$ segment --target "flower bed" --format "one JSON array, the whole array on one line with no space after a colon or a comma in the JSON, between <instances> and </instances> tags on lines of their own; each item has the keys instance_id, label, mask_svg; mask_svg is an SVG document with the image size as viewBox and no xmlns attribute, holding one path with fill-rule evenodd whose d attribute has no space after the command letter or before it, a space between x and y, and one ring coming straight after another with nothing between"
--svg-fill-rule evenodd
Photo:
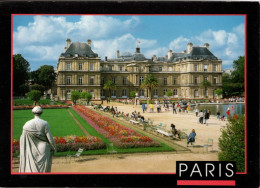
<instances>
[{"instance_id":1,"label":"flower bed","mask_svg":"<svg viewBox=\"0 0 260 188\"><path fill-rule=\"evenodd\" d=\"M141 135L135 131L117 123L107 117L105 117L83 106L73 106L72 108L96 130L102 135L110 140L116 147L123 148L129 148L146 147L150 147L159 146L161 145L157 142L153 141L150 137Z\"/></svg>"},{"instance_id":2,"label":"flower bed","mask_svg":"<svg viewBox=\"0 0 260 188\"><path fill-rule=\"evenodd\" d=\"M104 143L100 138L96 137L77 136L68 136L64 137L54 137L55 145L56 143L56 148L57 152L72 151L76 151L80 148L82 148L85 150L103 149L105 148L105 144ZM19 153L20 151L20 147L19 140L15 139L14 138L12 145L12 152L15 153Z\"/></svg>"},{"instance_id":3,"label":"flower bed","mask_svg":"<svg viewBox=\"0 0 260 188\"><path fill-rule=\"evenodd\" d=\"M40 104L41 108L46 109L57 109L68 108L68 106L66 105L41 105ZM32 109L35 107L31 105L27 106L13 106L13 110L19 110Z\"/></svg>"}]
</instances>

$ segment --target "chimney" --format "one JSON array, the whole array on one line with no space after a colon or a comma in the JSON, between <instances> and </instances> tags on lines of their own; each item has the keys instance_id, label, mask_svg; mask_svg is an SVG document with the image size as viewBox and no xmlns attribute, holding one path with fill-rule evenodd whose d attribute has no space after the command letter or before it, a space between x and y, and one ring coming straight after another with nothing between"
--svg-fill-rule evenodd
<instances>
[{"instance_id":1,"label":"chimney","mask_svg":"<svg viewBox=\"0 0 260 188\"><path fill-rule=\"evenodd\" d=\"M187 53L189 54L191 51L193 47L193 44L192 43L188 43L187 48Z\"/></svg>"},{"instance_id":2,"label":"chimney","mask_svg":"<svg viewBox=\"0 0 260 188\"><path fill-rule=\"evenodd\" d=\"M140 53L140 47L137 47L136 49L136 53Z\"/></svg>"},{"instance_id":3,"label":"chimney","mask_svg":"<svg viewBox=\"0 0 260 188\"><path fill-rule=\"evenodd\" d=\"M172 50L169 50L168 53L168 61L172 56Z\"/></svg>"},{"instance_id":4,"label":"chimney","mask_svg":"<svg viewBox=\"0 0 260 188\"><path fill-rule=\"evenodd\" d=\"M205 47L209 50L210 45L207 43L205 43L204 46Z\"/></svg>"},{"instance_id":5,"label":"chimney","mask_svg":"<svg viewBox=\"0 0 260 188\"><path fill-rule=\"evenodd\" d=\"M71 44L71 39L67 38L66 43L65 51L66 50L67 50Z\"/></svg>"},{"instance_id":6,"label":"chimney","mask_svg":"<svg viewBox=\"0 0 260 188\"><path fill-rule=\"evenodd\" d=\"M89 38L87 41L88 46L91 48L91 40Z\"/></svg>"},{"instance_id":7,"label":"chimney","mask_svg":"<svg viewBox=\"0 0 260 188\"><path fill-rule=\"evenodd\" d=\"M152 60L155 61L157 60L156 55L153 55Z\"/></svg>"},{"instance_id":8,"label":"chimney","mask_svg":"<svg viewBox=\"0 0 260 188\"><path fill-rule=\"evenodd\" d=\"M183 53L187 53L187 50L183 50Z\"/></svg>"},{"instance_id":9,"label":"chimney","mask_svg":"<svg viewBox=\"0 0 260 188\"><path fill-rule=\"evenodd\" d=\"M121 57L120 56L120 52L121 51L117 50L117 58Z\"/></svg>"},{"instance_id":10,"label":"chimney","mask_svg":"<svg viewBox=\"0 0 260 188\"><path fill-rule=\"evenodd\" d=\"M105 56L105 61L107 61L107 56Z\"/></svg>"}]
</instances>

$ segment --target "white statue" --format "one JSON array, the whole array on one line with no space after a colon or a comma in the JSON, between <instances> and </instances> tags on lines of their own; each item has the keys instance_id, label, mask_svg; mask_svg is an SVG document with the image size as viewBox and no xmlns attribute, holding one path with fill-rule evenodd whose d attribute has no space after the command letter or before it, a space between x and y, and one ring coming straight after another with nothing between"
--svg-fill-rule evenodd
<instances>
[{"instance_id":1,"label":"white statue","mask_svg":"<svg viewBox=\"0 0 260 188\"><path fill-rule=\"evenodd\" d=\"M20 165L19 172L51 172L52 158L56 150L56 146L52 136L50 130L48 123L40 118L40 116L42 113L42 108L39 106L35 106L32 111L35 114L35 118L25 123L22 134L20 138Z\"/></svg>"}]
</instances>

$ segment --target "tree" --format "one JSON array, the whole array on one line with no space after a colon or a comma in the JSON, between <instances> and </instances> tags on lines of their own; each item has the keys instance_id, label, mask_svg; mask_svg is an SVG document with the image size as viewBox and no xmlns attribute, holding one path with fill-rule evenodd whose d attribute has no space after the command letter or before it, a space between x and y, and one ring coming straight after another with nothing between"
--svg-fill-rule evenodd
<instances>
[{"instance_id":1,"label":"tree","mask_svg":"<svg viewBox=\"0 0 260 188\"><path fill-rule=\"evenodd\" d=\"M104 85L103 89L104 87L104 89L109 91L109 99L111 96L111 89L116 89L116 85L112 80L108 80Z\"/></svg>"},{"instance_id":2,"label":"tree","mask_svg":"<svg viewBox=\"0 0 260 188\"><path fill-rule=\"evenodd\" d=\"M83 99L85 99L85 94L86 96L87 92L81 92L80 94L80 98Z\"/></svg>"},{"instance_id":3,"label":"tree","mask_svg":"<svg viewBox=\"0 0 260 188\"><path fill-rule=\"evenodd\" d=\"M36 104L40 99L42 95L41 91L37 90L30 90L32 91L28 92L27 96L28 96L30 100L34 101L34 107Z\"/></svg>"},{"instance_id":4,"label":"tree","mask_svg":"<svg viewBox=\"0 0 260 188\"><path fill-rule=\"evenodd\" d=\"M88 103L92 98L92 94L88 93L86 93L85 95L85 99L87 100Z\"/></svg>"},{"instance_id":5,"label":"tree","mask_svg":"<svg viewBox=\"0 0 260 188\"><path fill-rule=\"evenodd\" d=\"M44 65L37 69L37 70L32 72L31 75L32 80L33 78L33 83L36 83L45 87L45 91L46 91L52 87L54 82L56 78L56 74L54 70L54 67L49 65Z\"/></svg>"},{"instance_id":6,"label":"tree","mask_svg":"<svg viewBox=\"0 0 260 188\"><path fill-rule=\"evenodd\" d=\"M152 99L152 89L159 86L158 80L151 74L148 74L148 75L144 80L141 85L141 88L147 88L148 90L148 96L151 101Z\"/></svg>"},{"instance_id":7,"label":"tree","mask_svg":"<svg viewBox=\"0 0 260 188\"><path fill-rule=\"evenodd\" d=\"M213 92L218 96L221 95L223 91L221 90L223 89L218 89Z\"/></svg>"},{"instance_id":8,"label":"tree","mask_svg":"<svg viewBox=\"0 0 260 188\"><path fill-rule=\"evenodd\" d=\"M30 90L37 90L41 91L42 95L44 94L45 88L44 86L38 84L34 84L30 86Z\"/></svg>"},{"instance_id":9,"label":"tree","mask_svg":"<svg viewBox=\"0 0 260 188\"><path fill-rule=\"evenodd\" d=\"M81 94L79 91L72 91L71 94L71 100L73 101L77 101L79 98L80 100Z\"/></svg>"},{"instance_id":10,"label":"tree","mask_svg":"<svg viewBox=\"0 0 260 188\"><path fill-rule=\"evenodd\" d=\"M222 134L219 139L219 147L221 151L218 153L218 157L220 161L235 161L236 163L236 167L238 172L243 172L245 169L245 141L244 137L245 135L245 119L244 115L240 115L236 118L238 119L232 118L232 117L228 119L228 123L225 127L221 129Z\"/></svg>"},{"instance_id":11,"label":"tree","mask_svg":"<svg viewBox=\"0 0 260 188\"><path fill-rule=\"evenodd\" d=\"M13 95L17 96L18 95L24 95L27 91L28 90L24 90L26 86L20 86L23 85L27 85L27 82L29 78L30 65L28 61L27 60L23 58L21 54L15 54L17 55L13 55Z\"/></svg>"},{"instance_id":12,"label":"tree","mask_svg":"<svg viewBox=\"0 0 260 188\"><path fill-rule=\"evenodd\" d=\"M136 93L135 91L131 91L130 94L131 97L135 97Z\"/></svg>"},{"instance_id":13,"label":"tree","mask_svg":"<svg viewBox=\"0 0 260 188\"><path fill-rule=\"evenodd\" d=\"M166 94L167 97L171 97L173 95L172 91L167 91Z\"/></svg>"},{"instance_id":14,"label":"tree","mask_svg":"<svg viewBox=\"0 0 260 188\"><path fill-rule=\"evenodd\" d=\"M211 84L208 80L204 80L200 85L205 88L205 93L204 94L206 97L206 93L207 87L210 87L211 85Z\"/></svg>"},{"instance_id":15,"label":"tree","mask_svg":"<svg viewBox=\"0 0 260 188\"><path fill-rule=\"evenodd\" d=\"M233 86L233 95L241 95L244 91L244 64L245 60L244 56L239 56L239 58L237 60L233 61L233 65L234 71L233 70L231 74Z\"/></svg>"}]
</instances>

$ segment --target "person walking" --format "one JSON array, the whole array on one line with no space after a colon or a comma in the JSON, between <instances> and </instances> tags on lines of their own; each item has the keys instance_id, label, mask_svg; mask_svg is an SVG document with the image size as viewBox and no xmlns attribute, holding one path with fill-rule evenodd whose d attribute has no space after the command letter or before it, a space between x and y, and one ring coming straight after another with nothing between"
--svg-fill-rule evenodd
<instances>
[{"instance_id":1,"label":"person walking","mask_svg":"<svg viewBox=\"0 0 260 188\"><path fill-rule=\"evenodd\" d=\"M208 109L205 114L205 122L204 125L205 123L208 127L208 122L210 114Z\"/></svg>"},{"instance_id":2,"label":"person walking","mask_svg":"<svg viewBox=\"0 0 260 188\"><path fill-rule=\"evenodd\" d=\"M188 138L187 141L186 147L188 147L188 144L191 143L191 146L194 141L195 143L195 135L196 137L195 129L192 129L192 132L190 133Z\"/></svg>"},{"instance_id":3,"label":"person walking","mask_svg":"<svg viewBox=\"0 0 260 188\"><path fill-rule=\"evenodd\" d=\"M203 123L203 119L204 115L202 111L202 109L199 114L199 121L202 125Z\"/></svg>"},{"instance_id":4,"label":"person walking","mask_svg":"<svg viewBox=\"0 0 260 188\"><path fill-rule=\"evenodd\" d=\"M150 104L151 113L152 111L153 113L153 108L154 108L153 104Z\"/></svg>"},{"instance_id":5,"label":"person walking","mask_svg":"<svg viewBox=\"0 0 260 188\"><path fill-rule=\"evenodd\" d=\"M143 113L145 113L145 103L143 103L142 106Z\"/></svg>"},{"instance_id":6,"label":"person walking","mask_svg":"<svg viewBox=\"0 0 260 188\"><path fill-rule=\"evenodd\" d=\"M220 111L218 111L217 114L217 119L220 119Z\"/></svg>"},{"instance_id":7,"label":"person walking","mask_svg":"<svg viewBox=\"0 0 260 188\"><path fill-rule=\"evenodd\" d=\"M196 108L195 110L196 116L197 117L199 112L200 111Z\"/></svg>"},{"instance_id":8,"label":"person walking","mask_svg":"<svg viewBox=\"0 0 260 188\"><path fill-rule=\"evenodd\" d=\"M176 107L174 103L173 104L172 106L173 110L173 115L174 113L177 114L176 109Z\"/></svg>"}]
</instances>

